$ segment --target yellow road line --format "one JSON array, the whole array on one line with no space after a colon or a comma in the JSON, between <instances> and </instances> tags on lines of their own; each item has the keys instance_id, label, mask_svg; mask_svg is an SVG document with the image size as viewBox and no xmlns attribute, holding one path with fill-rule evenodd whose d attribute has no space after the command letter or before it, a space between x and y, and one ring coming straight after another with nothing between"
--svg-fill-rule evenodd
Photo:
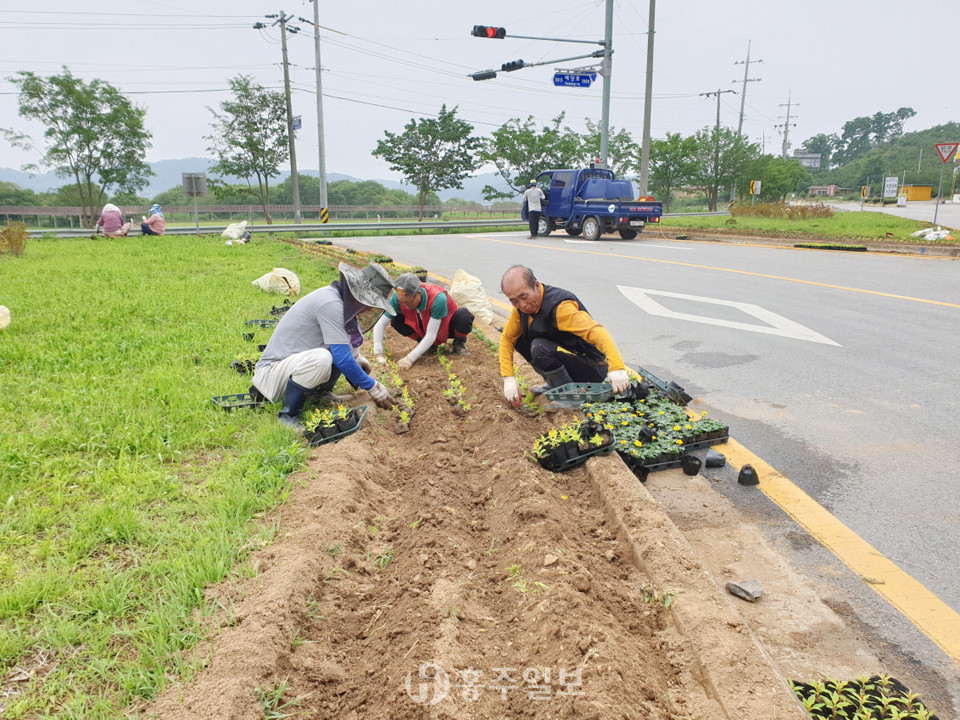
<instances>
[{"instance_id":1,"label":"yellow road line","mask_svg":"<svg viewBox=\"0 0 960 720\"><path fill-rule=\"evenodd\" d=\"M577 253L628 259L644 262L674 265L745 275L809 285L916 302L960 309L960 304L913 297L832 284L742 270L660 259L647 258L604 251L595 251L572 248L564 248L490 238L482 238L491 242L552 250L563 252Z\"/></svg>"},{"instance_id":2,"label":"yellow road line","mask_svg":"<svg viewBox=\"0 0 960 720\"><path fill-rule=\"evenodd\" d=\"M960 662L960 615L929 590L870 545L781 473L731 438L721 449L735 470L751 463L760 478L759 489L867 583L870 587L907 618L955 661Z\"/></svg>"}]
</instances>

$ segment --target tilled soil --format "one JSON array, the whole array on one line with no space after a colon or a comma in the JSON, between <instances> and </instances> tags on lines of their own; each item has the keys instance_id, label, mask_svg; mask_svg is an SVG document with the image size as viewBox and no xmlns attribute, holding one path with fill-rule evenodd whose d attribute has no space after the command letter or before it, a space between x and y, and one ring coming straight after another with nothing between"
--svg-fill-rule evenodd
<instances>
[{"instance_id":1,"label":"tilled soil","mask_svg":"<svg viewBox=\"0 0 960 720\"><path fill-rule=\"evenodd\" d=\"M435 357L427 356L402 375L415 393L416 411L409 433L394 434L395 415L370 406L364 427L344 440L312 449L307 470L297 475L289 500L268 521L280 525L277 542L253 554L254 577L209 589L210 598L226 608L198 655L206 665L191 683L171 687L141 712L141 717L208 719L262 718L270 706L314 718L725 718L693 652L659 598L671 588L653 588L618 540L582 468L556 475L543 470L527 454L535 437L565 417L524 417L503 404L498 361L484 344L470 338L471 355L453 357L454 370L466 386L471 409L461 418L443 395L449 379ZM390 337L395 352L410 343Z\"/></svg>"}]
</instances>

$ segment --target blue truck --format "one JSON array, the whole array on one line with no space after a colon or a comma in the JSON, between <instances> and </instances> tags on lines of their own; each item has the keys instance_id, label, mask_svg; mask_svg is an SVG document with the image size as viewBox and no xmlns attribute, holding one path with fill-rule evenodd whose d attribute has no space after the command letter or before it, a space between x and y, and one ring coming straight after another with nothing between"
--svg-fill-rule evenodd
<instances>
[{"instance_id":1,"label":"blue truck","mask_svg":"<svg viewBox=\"0 0 960 720\"><path fill-rule=\"evenodd\" d=\"M649 196L634 200L632 183L628 180L617 180L610 169L591 166L581 169L548 170L540 173L536 179L537 185L546 195L538 228L538 236L546 236L555 230L562 229L570 236L582 236L589 241L597 240L602 234L618 232L623 239L634 239L648 223L659 223L662 215L662 203ZM525 201L521 213L523 219L527 220L527 206Z\"/></svg>"}]
</instances>

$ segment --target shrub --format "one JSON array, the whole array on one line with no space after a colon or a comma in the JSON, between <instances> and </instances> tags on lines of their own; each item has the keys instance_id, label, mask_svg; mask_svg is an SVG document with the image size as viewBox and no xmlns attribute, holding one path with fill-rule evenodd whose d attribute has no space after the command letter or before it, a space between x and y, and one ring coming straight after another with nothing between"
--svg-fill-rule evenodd
<instances>
[{"instance_id":1,"label":"shrub","mask_svg":"<svg viewBox=\"0 0 960 720\"><path fill-rule=\"evenodd\" d=\"M802 220L818 218L828 218L833 216L833 210L830 206L820 202L789 205L782 201L778 203L757 203L752 205L736 204L731 207L731 216L745 216L783 218L794 220Z\"/></svg>"},{"instance_id":2,"label":"shrub","mask_svg":"<svg viewBox=\"0 0 960 720\"><path fill-rule=\"evenodd\" d=\"M17 257L21 256L24 250L28 238L28 234L25 223L20 222L9 223L4 230L0 231L0 253L8 252Z\"/></svg>"}]
</instances>

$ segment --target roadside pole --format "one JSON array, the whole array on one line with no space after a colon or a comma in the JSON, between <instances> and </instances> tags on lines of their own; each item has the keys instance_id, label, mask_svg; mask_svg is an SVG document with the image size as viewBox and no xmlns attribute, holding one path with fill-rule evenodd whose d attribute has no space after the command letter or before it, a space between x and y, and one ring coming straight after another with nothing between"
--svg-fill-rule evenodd
<instances>
[{"instance_id":1,"label":"roadside pole","mask_svg":"<svg viewBox=\"0 0 960 720\"><path fill-rule=\"evenodd\" d=\"M942 186L944 166L953 155L960 144L956 143L937 143L936 149L942 161L941 166L938 190L933 221L933 224L936 225L939 205L942 201Z\"/></svg>"}]
</instances>

